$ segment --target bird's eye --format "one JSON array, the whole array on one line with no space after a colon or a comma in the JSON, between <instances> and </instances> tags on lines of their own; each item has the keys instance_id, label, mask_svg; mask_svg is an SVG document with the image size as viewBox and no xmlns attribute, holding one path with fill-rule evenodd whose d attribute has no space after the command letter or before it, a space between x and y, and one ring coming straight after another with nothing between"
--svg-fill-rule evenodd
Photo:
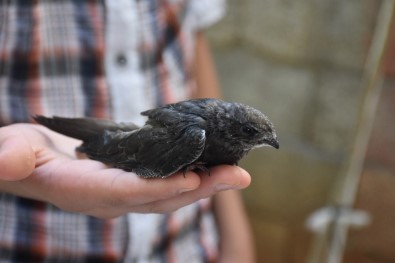
<instances>
[{"instance_id":1,"label":"bird's eye","mask_svg":"<svg viewBox=\"0 0 395 263\"><path fill-rule=\"evenodd\" d=\"M257 130L249 126L242 126L241 129L241 131L245 134L250 136L256 134L257 131L255 131Z\"/></svg>"}]
</instances>

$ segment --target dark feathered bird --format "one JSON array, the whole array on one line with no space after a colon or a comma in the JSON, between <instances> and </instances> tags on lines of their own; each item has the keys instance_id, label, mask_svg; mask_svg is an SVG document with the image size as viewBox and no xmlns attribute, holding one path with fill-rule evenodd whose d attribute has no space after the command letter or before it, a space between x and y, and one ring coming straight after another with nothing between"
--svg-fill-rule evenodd
<instances>
[{"instance_id":1,"label":"dark feathered bird","mask_svg":"<svg viewBox=\"0 0 395 263\"><path fill-rule=\"evenodd\" d=\"M239 160L253 148L264 146L271 146L278 149L279 145L273 125L263 113L251 107L238 103L231 103L215 99L195 99L167 105L140 113L149 118L141 128L133 124L118 124L112 121L88 118L66 118L56 117L50 118L39 116L33 117L37 122L55 131L83 141L81 146L76 149L86 154L91 159L98 160L124 170L134 172L141 177L148 178L167 177L180 170L185 171L197 168L205 170L209 167L220 164L237 164Z\"/></svg>"}]
</instances>

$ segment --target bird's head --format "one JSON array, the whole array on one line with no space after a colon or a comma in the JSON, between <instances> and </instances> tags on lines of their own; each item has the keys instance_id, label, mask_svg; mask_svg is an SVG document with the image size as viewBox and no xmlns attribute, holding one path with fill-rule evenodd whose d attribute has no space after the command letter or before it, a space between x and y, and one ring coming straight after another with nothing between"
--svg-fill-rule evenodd
<instances>
[{"instance_id":1,"label":"bird's head","mask_svg":"<svg viewBox=\"0 0 395 263\"><path fill-rule=\"evenodd\" d=\"M228 128L229 136L231 136L232 140L246 150L266 146L271 146L279 150L279 144L275 130L273 125L266 115L265 115L260 111L249 106L238 103L232 103L233 105L229 109L226 115L229 119L231 124Z\"/></svg>"}]
</instances>

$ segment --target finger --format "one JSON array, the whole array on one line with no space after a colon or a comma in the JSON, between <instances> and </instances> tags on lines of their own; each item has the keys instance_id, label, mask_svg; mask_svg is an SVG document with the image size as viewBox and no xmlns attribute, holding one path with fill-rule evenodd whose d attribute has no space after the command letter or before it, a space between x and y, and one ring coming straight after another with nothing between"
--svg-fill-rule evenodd
<instances>
[{"instance_id":1,"label":"finger","mask_svg":"<svg viewBox=\"0 0 395 263\"><path fill-rule=\"evenodd\" d=\"M187 191L191 191L198 188L200 184L200 178L196 173L190 172L186 173L185 177L181 172L164 179L144 179L133 173L113 168L108 168L101 162L90 160L78 160L62 159L62 161L54 161L44 167L37 167L35 176L37 180L52 180L45 185L51 185L46 192L56 197L56 204L64 209L68 209L67 199L57 199L58 193L67 193L71 191L86 196L85 203L98 204L102 207L118 207L126 210L125 207L138 206L147 203L170 198ZM46 175L44 171L51 171L51 176ZM91 207L87 206L86 209L95 209L96 205ZM88 200L93 196L93 200Z\"/></svg>"},{"instance_id":2,"label":"finger","mask_svg":"<svg viewBox=\"0 0 395 263\"><path fill-rule=\"evenodd\" d=\"M201 177L193 172L189 172L184 175L182 172L178 173L166 178L146 179L139 177L133 173L121 172L115 177L111 183L112 191L114 193L118 193L118 197L120 202L126 205L132 204L136 206L161 200L165 200L193 190L198 189L201 183ZM116 169L111 169L114 170L120 170Z\"/></svg>"},{"instance_id":3,"label":"finger","mask_svg":"<svg viewBox=\"0 0 395 263\"><path fill-rule=\"evenodd\" d=\"M35 157L34 152L27 138L19 129L15 127L4 127L0 129L0 168L1 172L0 175L0 179L13 181L22 179L30 175L34 168L35 162Z\"/></svg>"},{"instance_id":4,"label":"finger","mask_svg":"<svg viewBox=\"0 0 395 263\"><path fill-rule=\"evenodd\" d=\"M165 179L142 179L144 182L142 186L137 183L130 187L125 193L118 196L116 194L112 194L109 199L106 200L105 210L103 206L91 207L87 210L80 212L101 218L112 218L130 212L138 212L145 213L152 212L145 207L151 207L146 204L159 204L165 200L176 198L186 191L192 191L200 186L200 178L196 173L188 172L185 177L181 174L177 174ZM140 188L140 192L135 190ZM166 212L166 208L162 210Z\"/></svg>"},{"instance_id":5,"label":"finger","mask_svg":"<svg viewBox=\"0 0 395 263\"><path fill-rule=\"evenodd\" d=\"M248 187L251 181L250 175L243 169L236 166L223 165L212 168L210 171L210 177L203 174L201 176L201 184L198 189L184 193L166 200L154 202L135 208L132 210L144 213L161 213L174 211L180 208L196 201L213 195L221 191L233 189L242 189Z\"/></svg>"}]
</instances>

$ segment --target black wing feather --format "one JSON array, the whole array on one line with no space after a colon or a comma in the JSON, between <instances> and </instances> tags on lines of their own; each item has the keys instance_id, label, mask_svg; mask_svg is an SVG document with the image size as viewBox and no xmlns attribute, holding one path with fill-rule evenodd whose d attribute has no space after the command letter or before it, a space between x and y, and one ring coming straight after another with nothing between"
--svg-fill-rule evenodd
<instances>
[{"instance_id":1,"label":"black wing feather","mask_svg":"<svg viewBox=\"0 0 395 263\"><path fill-rule=\"evenodd\" d=\"M147 178L156 177L166 177L176 172L192 163L198 159L203 151L205 144L205 131L195 126L190 126L182 130L169 132L169 130L164 128L155 128L148 125L140 129L132 132L114 132L108 131L103 137L100 142L96 141L83 145L82 151L86 153L90 158L102 161L124 170L134 172L140 176Z\"/></svg>"},{"instance_id":2,"label":"black wing feather","mask_svg":"<svg viewBox=\"0 0 395 263\"><path fill-rule=\"evenodd\" d=\"M85 141L89 140L95 136L103 134L106 130L113 131L117 130L126 131L131 131L139 128L140 127L132 123L118 123L108 120L93 118L66 118L54 116L55 117L50 118L38 115L33 117L36 122L49 128L50 129L65 135L71 137Z\"/></svg>"}]
</instances>

